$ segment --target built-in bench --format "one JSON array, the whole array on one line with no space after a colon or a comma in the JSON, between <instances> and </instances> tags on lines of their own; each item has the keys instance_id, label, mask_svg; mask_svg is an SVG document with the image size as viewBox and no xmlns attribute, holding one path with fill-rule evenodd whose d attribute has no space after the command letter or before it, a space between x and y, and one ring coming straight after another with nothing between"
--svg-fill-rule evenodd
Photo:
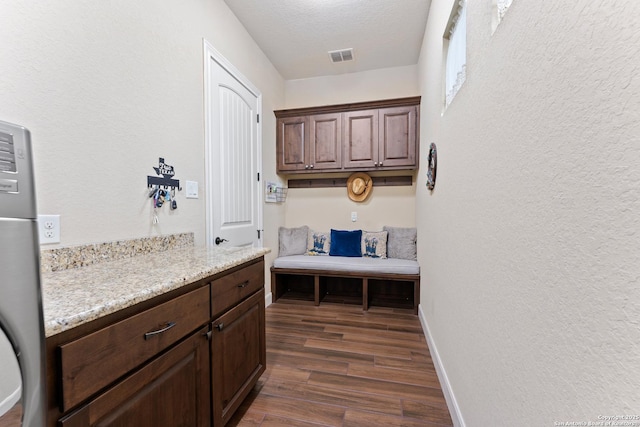
<instances>
[{"instance_id":1,"label":"built-in bench","mask_svg":"<svg viewBox=\"0 0 640 427\"><path fill-rule=\"evenodd\" d=\"M317 306L322 302L361 303L365 311L372 305L411 309L417 314L420 297L420 269L417 261L413 260L389 258L384 259L364 257L360 258L336 256L321 256L293 255L276 258L271 269L272 296L274 301L283 298L292 300L313 302Z\"/></svg>"}]
</instances>

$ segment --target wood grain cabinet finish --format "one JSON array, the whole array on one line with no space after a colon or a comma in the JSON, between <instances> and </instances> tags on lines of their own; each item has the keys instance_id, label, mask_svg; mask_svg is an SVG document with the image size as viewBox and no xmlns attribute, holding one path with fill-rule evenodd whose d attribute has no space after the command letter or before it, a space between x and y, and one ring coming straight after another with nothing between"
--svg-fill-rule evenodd
<instances>
[{"instance_id":1,"label":"wood grain cabinet finish","mask_svg":"<svg viewBox=\"0 0 640 427\"><path fill-rule=\"evenodd\" d=\"M256 262L246 266L241 269L228 274L216 279L211 282L211 296L212 318L216 318L225 311L231 308L249 296L263 288L264 284L264 262Z\"/></svg>"},{"instance_id":2,"label":"wood grain cabinet finish","mask_svg":"<svg viewBox=\"0 0 640 427\"><path fill-rule=\"evenodd\" d=\"M219 426L225 425L254 386L266 368L265 311L264 288L245 300L212 322L212 337L211 344L212 366L213 426Z\"/></svg>"},{"instance_id":3,"label":"wood grain cabinet finish","mask_svg":"<svg viewBox=\"0 0 640 427\"><path fill-rule=\"evenodd\" d=\"M379 147L378 110L364 110L345 113L343 114L344 122L344 139L345 143L344 148L344 168L371 169L377 166L379 154Z\"/></svg>"},{"instance_id":4,"label":"wood grain cabinet finish","mask_svg":"<svg viewBox=\"0 0 640 427\"><path fill-rule=\"evenodd\" d=\"M310 130L309 141L309 169L323 171L342 168L342 119L340 113L325 114L313 115L309 117Z\"/></svg>"},{"instance_id":5,"label":"wood grain cabinet finish","mask_svg":"<svg viewBox=\"0 0 640 427\"><path fill-rule=\"evenodd\" d=\"M210 317L208 288L200 288L177 298L61 346L60 351L62 386L62 409L66 411L173 344L207 322Z\"/></svg>"},{"instance_id":6,"label":"wood grain cabinet finish","mask_svg":"<svg viewBox=\"0 0 640 427\"><path fill-rule=\"evenodd\" d=\"M277 139L278 143L277 150L277 166L279 171L289 171L287 172L302 171L308 169L309 159L308 147L309 135L308 117L304 116L298 117L290 117L277 120Z\"/></svg>"},{"instance_id":7,"label":"wood grain cabinet finish","mask_svg":"<svg viewBox=\"0 0 640 427\"><path fill-rule=\"evenodd\" d=\"M101 426L162 427L189 426L223 426L230 418L264 371L266 363L264 283L264 257L251 261L144 302L48 338L46 343L48 407L47 427Z\"/></svg>"},{"instance_id":8,"label":"wood grain cabinet finish","mask_svg":"<svg viewBox=\"0 0 640 427\"><path fill-rule=\"evenodd\" d=\"M379 168L402 167L417 167L417 149L418 139L417 125L418 112L416 106L406 106L380 109L378 116L379 123L378 134L378 162L375 166Z\"/></svg>"},{"instance_id":9,"label":"wood grain cabinet finish","mask_svg":"<svg viewBox=\"0 0 640 427\"><path fill-rule=\"evenodd\" d=\"M184 426L205 427L210 426L209 347L207 336L208 328L204 327L172 349L135 372L79 409L60 420L59 427L86 427L90 426L113 427L171 427Z\"/></svg>"},{"instance_id":10,"label":"wood grain cabinet finish","mask_svg":"<svg viewBox=\"0 0 640 427\"><path fill-rule=\"evenodd\" d=\"M342 143L342 119L339 113L282 118L277 121L278 131L277 139L278 143L277 151L278 163L278 170L291 172L319 170L323 171L341 168Z\"/></svg>"},{"instance_id":11,"label":"wood grain cabinet finish","mask_svg":"<svg viewBox=\"0 0 640 427\"><path fill-rule=\"evenodd\" d=\"M275 111L277 119L277 164L278 172L289 174L321 172L403 170L417 169L419 160L419 111L420 97L413 97L369 102Z\"/></svg>"}]
</instances>

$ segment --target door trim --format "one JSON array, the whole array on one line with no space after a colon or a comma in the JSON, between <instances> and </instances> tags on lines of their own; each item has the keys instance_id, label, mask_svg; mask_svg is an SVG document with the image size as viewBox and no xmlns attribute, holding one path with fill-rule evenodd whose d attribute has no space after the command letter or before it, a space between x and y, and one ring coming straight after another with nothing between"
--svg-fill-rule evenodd
<instances>
[{"instance_id":1,"label":"door trim","mask_svg":"<svg viewBox=\"0 0 640 427\"><path fill-rule=\"evenodd\" d=\"M214 246L213 241L215 237L213 231L213 199L212 194L213 170L211 158L213 132L210 117L210 91L213 84L210 79L211 73L211 59L223 68L252 94L256 97L257 105L257 114L262 115L262 93L240 71L219 52L205 39L203 39L204 93L205 171L205 189L206 247ZM263 219L262 162L262 119L257 124L256 142L257 146L257 170L261 179L257 183L257 189L258 229L263 230ZM258 241L258 247L262 247L264 232L262 232Z\"/></svg>"}]
</instances>

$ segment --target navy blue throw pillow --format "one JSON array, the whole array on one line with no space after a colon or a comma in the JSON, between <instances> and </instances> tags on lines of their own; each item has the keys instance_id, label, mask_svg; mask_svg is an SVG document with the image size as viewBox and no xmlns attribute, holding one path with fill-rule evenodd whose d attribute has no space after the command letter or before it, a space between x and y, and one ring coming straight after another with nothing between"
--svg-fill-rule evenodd
<instances>
[{"instance_id":1,"label":"navy blue throw pillow","mask_svg":"<svg viewBox=\"0 0 640 427\"><path fill-rule=\"evenodd\" d=\"M351 231L331 229L331 237L330 256L361 257L362 255L361 243L362 235L362 230L355 230Z\"/></svg>"}]
</instances>

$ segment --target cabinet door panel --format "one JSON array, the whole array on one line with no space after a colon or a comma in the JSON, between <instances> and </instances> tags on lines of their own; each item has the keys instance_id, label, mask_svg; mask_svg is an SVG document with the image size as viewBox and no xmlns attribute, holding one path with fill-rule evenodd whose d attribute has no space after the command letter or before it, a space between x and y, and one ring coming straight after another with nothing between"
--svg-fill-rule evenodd
<instances>
[{"instance_id":1,"label":"cabinet door panel","mask_svg":"<svg viewBox=\"0 0 640 427\"><path fill-rule=\"evenodd\" d=\"M337 113L335 114L329 114L315 115L310 117L310 138L309 142L310 154L310 163L312 169L339 169L342 165L341 157L342 151L342 137L341 114Z\"/></svg>"},{"instance_id":2,"label":"cabinet door panel","mask_svg":"<svg viewBox=\"0 0 640 427\"><path fill-rule=\"evenodd\" d=\"M305 144L309 137L308 126L308 117L293 117L278 119L277 124L278 128L277 143L278 170L287 171L304 170L309 163L309 155Z\"/></svg>"},{"instance_id":3,"label":"cabinet door panel","mask_svg":"<svg viewBox=\"0 0 640 427\"><path fill-rule=\"evenodd\" d=\"M343 162L345 168L374 168L378 160L378 110L367 110L344 113L344 148L345 150Z\"/></svg>"},{"instance_id":4,"label":"cabinet door panel","mask_svg":"<svg viewBox=\"0 0 640 427\"><path fill-rule=\"evenodd\" d=\"M212 355L213 412L214 426L223 425L228 421L250 391L264 371L266 366L266 361L264 290L261 290L213 322L212 327L211 355Z\"/></svg>"},{"instance_id":5,"label":"cabinet door panel","mask_svg":"<svg viewBox=\"0 0 640 427\"><path fill-rule=\"evenodd\" d=\"M379 166L385 167L400 166L416 166L416 113L417 109L414 105L410 107L399 107L380 109L380 125Z\"/></svg>"},{"instance_id":6,"label":"cabinet door panel","mask_svg":"<svg viewBox=\"0 0 640 427\"><path fill-rule=\"evenodd\" d=\"M164 427L192 426L205 427L210 426L209 349L206 334L207 328L203 328L163 355L143 367L75 412L60 420L59 425L63 427L85 427L89 426L112 427L139 427L143 426Z\"/></svg>"}]
</instances>

